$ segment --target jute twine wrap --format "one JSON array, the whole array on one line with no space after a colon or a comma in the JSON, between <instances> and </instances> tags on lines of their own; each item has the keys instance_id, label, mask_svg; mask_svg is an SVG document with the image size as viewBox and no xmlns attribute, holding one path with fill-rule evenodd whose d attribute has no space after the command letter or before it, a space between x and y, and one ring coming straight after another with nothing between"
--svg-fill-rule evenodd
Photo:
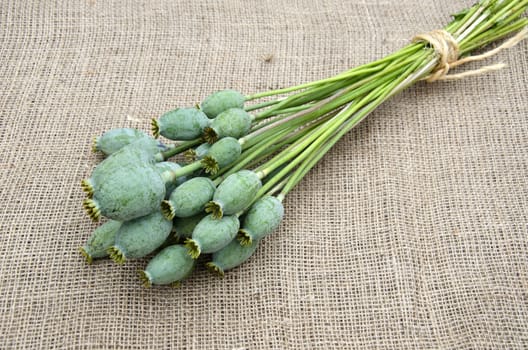
<instances>
[{"instance_id":1,"label":"jute twine wrap","mask_svg":"<svg viewBox=\"0 0 528 350\"><path fill-rule=\"evenodd\" d=\"M427 82L434 82L440 80L457 80L472 76L481 75L492 71L501 70L507 66L503 63L499 63L482 67L478 69L456 74L449 74L450 69L469 62L481 61L495 55L504 50L515 46L528 37L528 30L525 28L514 36L497 47L482 54L478 55L474 55L459 59L459 46L457 41L450 33L445 30L434 30L430 32L418 35L413 38L413 42L424 41L429 43L435 50L438 56L438 63L432 74L424 78Z\"/></svg>"},{"instance_id":2,"label":"jute twine wrap","mask_svg":"<svg viewBox=\"0 0 528 350\"><path fill-rule=\"evenodd\" d=\"M344 1L340 0L249 1L99 0L2 0L0 10L0 349L122 349L261 350L428 349L526 349L528 338L528 107L525 96L528 83L528 47L526 41L494 57L509 64L500 72L444 84L417 84L391 99L342 139L285 200L286 217L278 230L262 242L254 257L219 280L200 267L179 289L141 287L136 270L145 267L146 259L119 266L105 260L88 267L77 250L96 226L83 212L80 182L102 158L89 150L92 137L114 127L135 127L148 132L150 119L179 106L191 106L216 89L233 88L248 94L324 78L396 51L424 28L440 28L451 14L475 3L471 0Z\"/></svg>"}]
</instances>

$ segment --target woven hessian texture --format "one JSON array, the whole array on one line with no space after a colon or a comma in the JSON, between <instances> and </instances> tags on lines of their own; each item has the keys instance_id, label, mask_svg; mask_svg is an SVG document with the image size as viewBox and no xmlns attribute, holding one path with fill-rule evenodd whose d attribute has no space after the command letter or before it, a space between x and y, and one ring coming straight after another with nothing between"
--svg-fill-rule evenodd
<instances>
[{"instance_id":1,"label":"woven hessian texture","mask_svg":"<svg viewBox=\"0 0 528 350\"><path fill-rule=\"evenodd\" d=\"M525 94L528 83L528 46L526 42L495 57L509 66L500 72L454 82L420 83L389 101L340 141L285 200L286 216L279 229L262 243L254 257L219 280L202 267L180 288L142 288L136 273L148 260L132 261L120 267L106 260L88 267L77 250L96 226L83 212L80 182L102 158L90 152L91 137L113 127L135 127L148 131L150 119L178 106L191 106L213 91L227 87L251 93L323 78L390 53L408 43L415 34L444 26L451 13L471 5L472 1L399 0L395 1L324 0L210 1L3 0L0 4L0 309L0 348L40 349L164 348L199 349L343 349L347 348L458 349L525 349L528 345L528 107Z\"/></svg>"}]
</instances>

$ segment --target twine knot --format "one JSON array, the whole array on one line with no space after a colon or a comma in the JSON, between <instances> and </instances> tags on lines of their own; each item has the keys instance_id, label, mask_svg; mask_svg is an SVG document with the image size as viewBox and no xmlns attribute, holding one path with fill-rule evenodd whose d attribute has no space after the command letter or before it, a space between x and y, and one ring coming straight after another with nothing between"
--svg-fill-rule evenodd
<instances>
[{"instance_id":1,"label":"twine knot","mask_svg":"<svg viewBox=\"0 0 528 350\"><path fill-rule=\"evenodd\" d=\"M449 72L452 63L457 61L459 56L459 47L458 43L449 32L442 30L433 30L431 32L417 35L413 38L412 42L424 41L429 43L435 50L438 56L439 61L434 71L426 78L427 82L431 82L443 79Z\"/></svg>"},{"instance_id":2,"label":"twine knot","mask_svg":"<svg viewBox=\"0 0 528 350\"><path fill-rule=\"evenodd\" d=\"M414 37L412 41L417 42L421 41L429 43L434 49L438 57L438 62L433 72L424 78L427 82L433 82L439 80L455 80L464 78L470 76L481 75L491 71L499 70L507 66L503 63L499 63L456 74L448 74L451 68L473 61L479 61L495 55L503 50L514 46L524 39L528 37L528 28L524 29L508 40L499 46L482 54L470 56L459 59L460 53L460 49L458 41L448 32L444 30L435 30L428 33L420 34Z\"/></svg>"}]
</instances>

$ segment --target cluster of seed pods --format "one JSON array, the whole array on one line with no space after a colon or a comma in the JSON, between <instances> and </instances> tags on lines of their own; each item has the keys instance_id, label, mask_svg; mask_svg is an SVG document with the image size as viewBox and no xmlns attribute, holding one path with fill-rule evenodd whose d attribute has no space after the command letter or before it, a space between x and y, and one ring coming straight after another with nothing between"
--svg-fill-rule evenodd
<instances>
[{"instance_id":1,"label":"cluster of seed pods","mask_svg":"<svg viewBox=\"0 0 528 350\"><path fill-rule=\"evenodd\" d=\"M198 257L206 255L206 267L219 274L240 264L255 252L260 240L278 227L283 215L282 200L341 138L387 100L404 89L422 80L433 81L446 67L438 65L445 60L436 48L436 31L383 58L351 69L329 78L245 96L234 90L225 90L209 95L198 107L175 109L152 121L152 137L135 129L114 129L95 139L93 149L108 155L81 184L88 197L82 204L94 221L106 216L108 221L96 230L81 251L87 260L109 256L117 263L156 254L141 274L144 285L177 283L191 272ZM528 7L527 0L481 1L457 14L445 28L443 35L454 40L461 57L468 57L472 51L520 30L514 37L487 54L493 55L503 49L513 47L526 37L528 21L524 13ZM180 153L187 163L183 167L167 159ZM173 145L166 146L156 139L160 136L176 141ZM258 100L262 102L244 106L249 102Z\"/></svg>"},{"instance_id":2,"label":"cluster of seed pods","mask_svg":"<svg viewBox=\"0 0 528 350\"><path fill-rule=\"evenodd\" d=\"M192 272L199 257L204 255L206 268L219 275L243 263L255 252L260 240L277 228L283 218L284 210L281 200L273 196L260 194L262 175L254 171L243 169L224 177L211 178L220 170L235 164L242 151L239 139L249 132L254 118L243 109L244 96L234 90L223 90L209 96L198 107L175 109L151 121L153 137L139 130L127 128L113 129L94 139L93 151L103 153L106 157L81 184L87 196L83 203L86 212L96 222L103 216L107 220L94 231L80 251L90 265L94 259L109 257L120 265L131 259L150 258L146 268L139 273L144 286L172 284L177 285ZM195 148L187 148L183 153L188 164L182 165L166 159L177 153L178 144L167 146L156 139L160 136L183 143L198 140Z\"/></svg>"}]
</instances>

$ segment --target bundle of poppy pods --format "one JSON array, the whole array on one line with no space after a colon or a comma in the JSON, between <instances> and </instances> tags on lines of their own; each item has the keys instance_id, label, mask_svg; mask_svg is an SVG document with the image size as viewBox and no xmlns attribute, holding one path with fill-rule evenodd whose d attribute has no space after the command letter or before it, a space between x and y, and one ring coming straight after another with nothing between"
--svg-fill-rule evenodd
<instances>
[{"instance_id":1,"label":"bundle of poppy pods","mask_svg":"<svg viewBox=\"0 0 528 350\"><path fill-rule=\"evenodd\" d=\"M419 40L380 60L357 67L333 77L296 86L246 96L234 90L223 90L210 95L195 107L174 109L151 122L153 137L137 129L124 128L111 130L94 139L93 150L107 156L81 184L88 197L82 202L86 212L94 221L106 216L107 221L94 231L80 250L88 262L108 256L119 265L128 260L154 256L140 273L143 285L162 284L177 284L191 273L199 257L204 255L207 268L219 275L243 263L255 252L260 241L278 227L284 215L283 201L286 196L337 141L387 99L412 84L436 75L440 69L446 71L442 49L432 41ZM528 4L525 0L483 1L458 13L441 33L456 50L456 59L527 26L528 20L522 16ZM170 144L159 141L159 136L172 140Z\"/></svg>"},{"instance_id":2,"label":"bundle of poppy pods","mask_svg":"<svg viewBox=\"0 0 528 350\"><path fill-rule=\"evenodd\" d=\"M222 276L225 270L239 265L253 254L260 240L275 229L281 221L284 212L281 200L261 190L264 174L244 169L215 177L220 169L227 170L242 154L241 137L247 135L251 127L252 117L243 109L244 97L236 91L227 90L216 93L207 98L199 108L184 108L173 110L152 121L152 130L155 137L161 135L172 140L179 140L180 144L169 147L139 130L124 128L111 130L94 139L93 150L108 155L94 170L91 177L82 181L82 188L88 194L84 206L91 218L97 221L102 215L110 219L93 233L81 250L89 263L95 258L108 256L121 265L128 259L142 258L160 249L141 274L144 285L177 283L191 272L198 257L203 254L213 254L206 266ZM182 166L175 162L164 160L181 152L188 164ZM190 146L207 139L196 147Z\"/></svg>"}]
</instances>

